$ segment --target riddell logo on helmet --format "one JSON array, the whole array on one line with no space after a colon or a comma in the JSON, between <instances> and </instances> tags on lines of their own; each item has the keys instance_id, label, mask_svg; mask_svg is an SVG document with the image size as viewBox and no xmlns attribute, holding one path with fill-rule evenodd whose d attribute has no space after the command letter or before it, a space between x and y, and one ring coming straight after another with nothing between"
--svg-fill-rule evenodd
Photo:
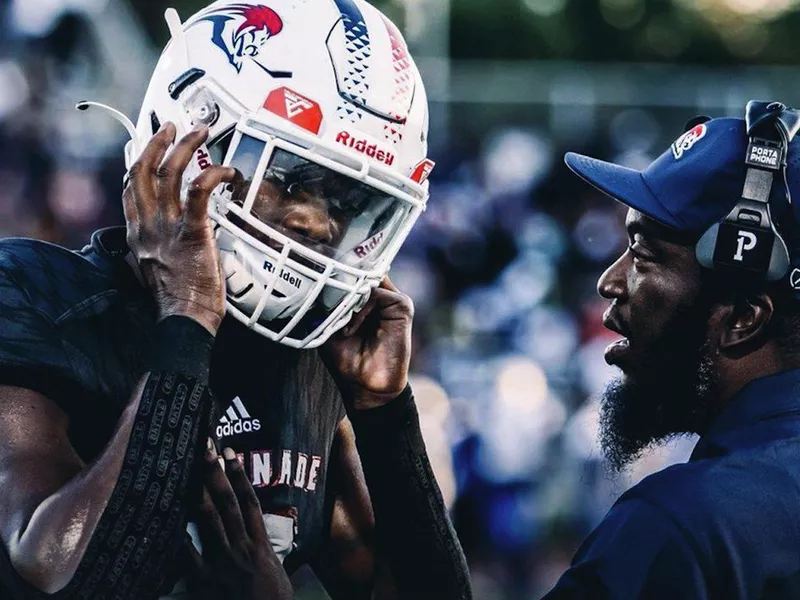
<instances>
[{"instance_id":1,"label":"riddell logo on helmet","mask_svg":"<svg viewBox=\"0 0 800 600\"><path fill-rule=\"evenodd\" d=\"M707 129L706 124L699 124L679 137L671 146L672 152L676 160L678 160L700 140L706 135Z\"/></svg>"},{"instance_id":2,"label":"riddell logo on helmet","mask_svg":"<svg viewBox=\"0 0 800 600\"><path fill-rule=\"evenodd\" d=\"M209 154L201 148L197 150L196 155L197 163L200 169L204 170L212 166L212 163Z\"/></svg>"},{"instance_id":3,"label":"riddell logo on helmet","mask_svg":"<svg viewBox=\"0 0 800 600\"><path fill-rule=\"evenodd\" d=\"M358 258L365 258L375 250L383 241L385 237L385 231L381 231L362 244L353 249L354 252Z\"/></svg>"},{"instance_id":4,"label":"riddell logo on helmet","mask_svg":"<svg viewBox=\"0 0 800 600\"><path fill-rule=\"evenodd\" d=\"M359 139L355 136L343 131L337 135L336 141L349 147L354 149L359 152L386 164L390 166L394 163L395 157L393 153L378 149L377 144L370 144L368 140L364 139Z\"/></svg>"},{"instance_id":5,"label":"riddell logo on helmet","mask_svg":"<svg viewBox=\"0 0 800 600\"><path fill-rule=\"evenodd\" d=\"M302 288L302 282L300 278L295 276L283 269L281 269L279 276L281 279L293 286L299 290ZM264 269L271 273L275 273L275 267L271 261L266 260L264 264Z\"/></svg>"}]
</instances>

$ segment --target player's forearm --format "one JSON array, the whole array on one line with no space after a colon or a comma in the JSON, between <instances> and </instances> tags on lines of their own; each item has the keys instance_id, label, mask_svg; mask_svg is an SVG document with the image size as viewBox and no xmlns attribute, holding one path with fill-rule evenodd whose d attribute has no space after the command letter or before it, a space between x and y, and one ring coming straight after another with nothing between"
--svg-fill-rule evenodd
<instances>
[{"instance_id":1,"label":"player's forearm","mask_svg":"<svg viewBox=\"0 0 800 600\"><path fill-rule=\"evenodd\" d=\"M68 598L87 591L93 597L112 589L117 592L126 587L131 598L153 597L159 583L163 580L168 559L176 552L182 540L190 476L195 456L207 436L211 403L207 382L208 364L213 337L195 324L172 319L159 325L160 341L164 346L150 373L145 375L109 444L100 456L54 495L40 504L15 544L10 547L12 558L18 571L39 589Z\"/></svg>"},{"instance_id":2,"label":"player's forearm","mask_svg":"<svg viewBox=\"0 0 800 600\"><path fill-rule=\"evenodd\" d=\"M132 427L146 379L138 387L135 397L123 414L116 431L103 453L90 465L80 472L56 493L41 502L25 525L9 544L9 553L16 570L28 581L42 591L52 593L64 587L76 571L118 481Z\"/></svg>"},{"instance_id":3,"label":"player's forearm","mask_svg":"<svg viewBox=\"0 0 800 600\"><path fill-rule=\"evenodd\" d=\"M451 600L470 599L472 595L466 560L448 514L427 456L411 391L409 387L401 396L386 406L366 411L355 411L351 416L360 455L375 514L375 525L379 558L385 561L392 573L394 583L402 598L420 600L428 599Z\"/></svg>"}]
</instances>

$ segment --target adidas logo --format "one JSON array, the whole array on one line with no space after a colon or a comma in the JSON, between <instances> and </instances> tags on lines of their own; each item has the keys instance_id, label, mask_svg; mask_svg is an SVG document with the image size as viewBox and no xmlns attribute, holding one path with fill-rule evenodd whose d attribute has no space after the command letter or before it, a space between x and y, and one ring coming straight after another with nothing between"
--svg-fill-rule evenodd
<instances>
[{"instance_id":1,"label":"adidas logo","mask_svg":"<svg viewBox=\"0 0 800 600\"><path fill-rule=\"evenodd\" d=\"M258 432L261 428L261 424L259 419L253 419L238 396L237 396L227 410L224 416L222 416L216 429L217 438L220 438L245 433Z\"/></svg>"}]
</instances>

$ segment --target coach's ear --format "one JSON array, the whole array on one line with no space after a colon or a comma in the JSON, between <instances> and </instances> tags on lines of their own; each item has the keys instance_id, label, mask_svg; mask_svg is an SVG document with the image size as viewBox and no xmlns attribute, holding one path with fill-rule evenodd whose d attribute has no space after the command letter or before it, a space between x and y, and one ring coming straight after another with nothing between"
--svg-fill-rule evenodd
<instances>
[{"instance_id":1,"label":"coach's ear","mask_svg":"<svg viewBox=\"0 0 800 600\"><path fill-rule=\"evenodd\" d=\"M711 329L716 331L717 344L720 352L733 355L742 355L752 350L754 345L759 345L766 340L766 329L774 313L774 303L767 293L738 298L728 303L718 305L713 309L710 325Z\"/></svg>"}]
</instances>

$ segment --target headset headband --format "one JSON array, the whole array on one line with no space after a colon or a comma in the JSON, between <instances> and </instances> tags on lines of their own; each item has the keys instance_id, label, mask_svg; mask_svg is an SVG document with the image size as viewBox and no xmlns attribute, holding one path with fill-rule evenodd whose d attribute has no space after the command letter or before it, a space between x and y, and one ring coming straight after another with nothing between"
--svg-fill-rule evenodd
<instances>
[{"instance_id":1,"label":"headset headband","mask_svg":"<svg viewBox=\"0 0 800 600\"><path fill-rule=\"evenodd\" d=\"M745 162L748 167L743 191L742 198L764 203L769 202L775 173L786 168L789 145L800 126L800 117L794 110L788 110L783 104L751 101L747 104L746 115L746 122L749 141Z\"/></svg>"},{"instance_id":2,"label":"headset headband","mask_svg":"<svg viewBox=\"0 0 800 600\"><path fill-rule=\"evenodd\" d=\"M780 103L751 101L747 104L745 121L749 139L745 159L747 170L741 198L722 222L714 224L701 238L697 245L696 254L700 263L709 268L731 271L762 280L775 281L782 279L789 269L790 255L783 239L775 227L771 216L770 201L773 196L775 173L781 173L785 185L787 160L789 144L800 127L800 114ZM788 186L784 185L787 202L791 203Z\"/></svg>"}]
</instances>

